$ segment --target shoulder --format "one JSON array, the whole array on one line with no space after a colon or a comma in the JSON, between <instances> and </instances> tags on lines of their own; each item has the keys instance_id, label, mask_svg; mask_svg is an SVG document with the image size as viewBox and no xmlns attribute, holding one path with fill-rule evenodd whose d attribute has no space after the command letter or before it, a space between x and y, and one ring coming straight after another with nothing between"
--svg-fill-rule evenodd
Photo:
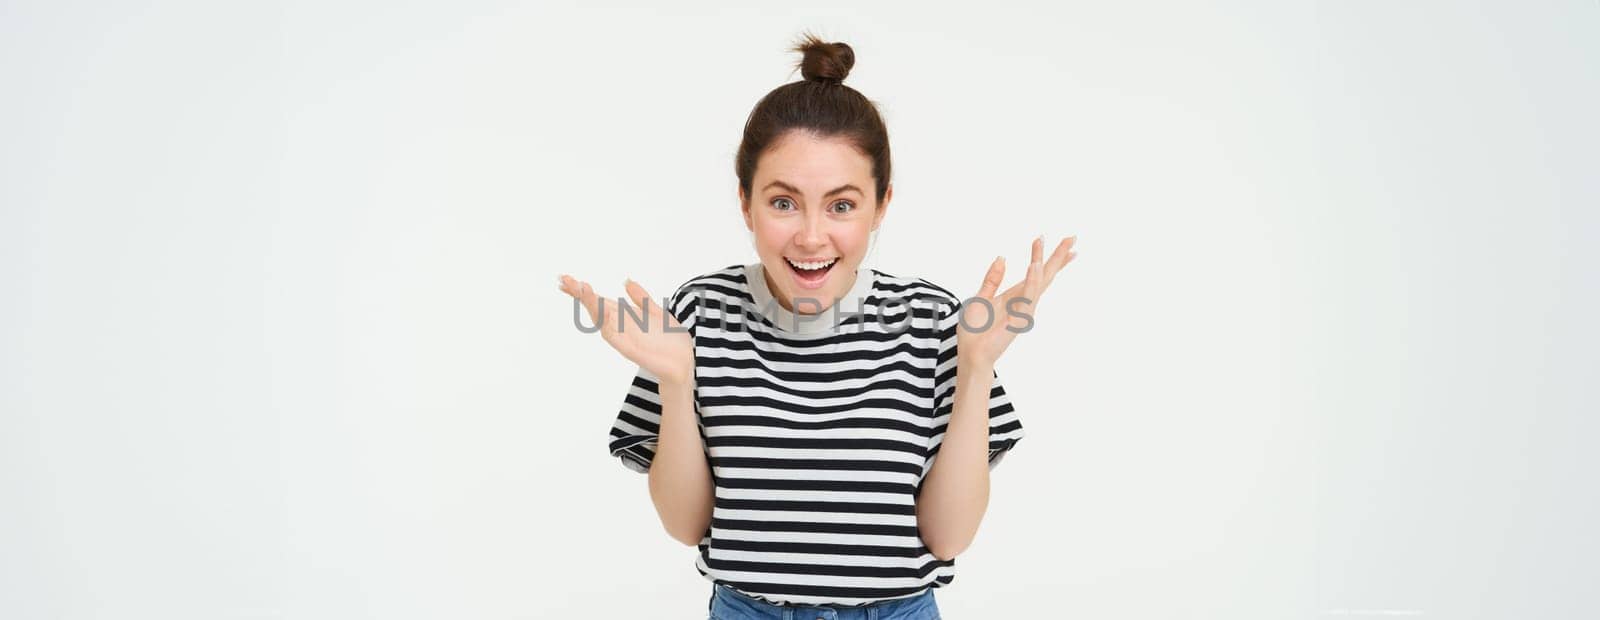
<instances>
[{"instance_id":1,"label":"shoulder","mask_svg":"<svg viewBox=\"0 0 1600 620\"><path fill-rule=\"evenodd\" d=\"M937 316L942 317L950 315L961 304L961 299L948 289L926 278L909 274L891 273L874 268L876 279L876 293L887 297L899 298L901 302L914 304L918 307L938 306Z\"/></svg>"},{"instance_id":2,"label":"shoulder","mask_svg":"<svg viewBox=\"0 0 1600 620\"><path fill-rule=\"evenodd\" d=\"M738 290L744 288L746 284L744 265L740 264L734 264L698 273L681 282L674 290L672 294L673 299L697 297L708 289Z\"/></svg>"},{"instance_id":3,"label":"shoulder","mask_svg":"<svg viewBox=\"0 0 1600 620\"><path fill-rule=\"evenodd\" d=\"M670 312L680 323L693 327L702 300L710 295L720 301L729 297L739 297L745 289L744 265L735 264L700 272L679 283L666 298L666 306Z\"/></svg>"}]
</instances>

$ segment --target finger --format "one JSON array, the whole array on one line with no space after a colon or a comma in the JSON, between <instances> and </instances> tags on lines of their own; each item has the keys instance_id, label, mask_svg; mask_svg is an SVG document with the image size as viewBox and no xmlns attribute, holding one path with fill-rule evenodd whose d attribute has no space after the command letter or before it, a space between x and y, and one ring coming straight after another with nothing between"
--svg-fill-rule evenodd
<instances>
[{"instance_id":1,"label":"finger","mask_svg":"<svg viewBox=\"0 0 1600 620\"><path fill-rule=\"evenodd\" d=\"M1043 254L1043 234L1034 240L1031 246L1031 259L1028 270L1025 276L1025 291L1030 303L1037 298L1041 291Z\"/></svg>"},{"instance_id":2,"label":"finger","mask_svg":"<svg viewBox=\"0 0 1600 620\"><path fill-rule=\"evenodd\" d=\"M570 279L569 287L573 289L577 297L590 315L591 320L598 327L603 326L605 316L602 313L603 307L600 300L587 283L580 280Z\"/></svg>"},{"instance_id":3,"label":"finger","mask_svg":"<svg viewBox=\"0 0 1600 620\"><path fill-rule=\"evenodd\" d=\"M1042 277L1042 263L1034 262L1029 265L1025 278L1014 284L993 301L1004 312L1022 311L1032 314L1037 304L1037 300L1042 290L1038 285ZM1016 299L1023 300L1017 307L1013 305ZM1015 320L1009 317L1005 320Z\"/></svg>"},{"instance_id":4,"label":"finger","mask_svg":"<svg viewBox=\"0 0 1600 620\"><path fill-rule=\"evenodd\" d=\"M612 305L617 311L617 330L622 331L630 328L639 329L641 320L645 331L649 331L650 327L659 318L652 318L648 294L640 285L630 279L625 279L623 287L626 299L618 298Z\"/></svg>"},{"instance_id":5,"label":"finger","mask_svg":"<svg viewBox=\"0 0 1600 620\"><path fill-rule=\"evenodd\" d=\"M611 330L617 319L615 303L608 303L606 299L598 295L586 281L582 286L584 303L590 310L593 319L598 327L602 327L602 332Z\"/></svg>"},{"instance_id":6,"label":"finger","mask_svg":"<svg viewBox=\"0 0 1600 620\"><path fill-rule=\"evenodd\" d=\"M978 292L978 296L987 299L993 299L995 293L1002 281L1005 267L1003 257L997 256L989 268L985 276L984 281Z\"/></svg>"},{"instance_id":7,"label":"finger","mask_svg":"<svg viewBox=\"0 0 1600 620\"><path fill-rule=\"evenodd\" d=\"M625 279L624 288L627 295L636 305L645 311L647 319L651 310L655 306L644 288L636 282L629 279Z\"/></svg>"},{"instance_id":8,"label":"finger","mask_svg":"<svg viewBox=\"0 0 1600 620\"><path fill-rule=\"evenodd\" d=\"M1030 307L1036 307L1039 299L1044 291L1044 286L1043 263L1037 260L1031 263L1025 281L1025 285L1027 302Z\"/></svg>"},{"instance_id":9,"label":"finger","mask_svg":"<svg viewBox=\"0 0 1600 620\"><path fill-rule=\"evenodd\" d=\"M581 281L566 274L561 274L558 278L559 282L559 286L562 291L581 303L583 299Z\"/></svg>"},{"instance_id":10,"label":"finger","mask_svg":"<svg viewBox=\"0 0 1600 620\"><path fill-rule=\"evenodd\" d=\"M1071 236L1062 240L1058 245L1047 262L1045 272L1046 278L1046 282L1052 281L1056 273L1069 262L1076 254L1071 250L1075 244L1076 236Z\"/></svg>"},{"instance_id":11,"label":"finger","mask_svg":"<svg viewBox=\"0 0 1600 620\"><path fill-rule=\"evenodd\" d=\"M662 320L661 315L666 313L660 304L656 302L642 286L629 278L625 283L625 289L629 297L638 306L643 309L643 315L648 325L655 326Z\"/></svg>"}]
</instances>

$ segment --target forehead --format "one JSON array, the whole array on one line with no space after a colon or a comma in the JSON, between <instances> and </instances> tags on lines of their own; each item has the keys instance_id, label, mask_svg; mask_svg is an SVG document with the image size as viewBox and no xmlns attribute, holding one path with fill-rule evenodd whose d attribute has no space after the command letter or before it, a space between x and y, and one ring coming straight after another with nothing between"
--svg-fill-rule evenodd
<instances>
[{"instance_id":1,"label":"forehead","mask_svg":"<svg viewBox=\"0 0 1600 620\"><path fill-rule=\"evenodd\" d=\"M759 159L754 179L758 191L775 179L795 185L800 189L817 188L826 191L845 183L853 182L864 188L871 178L871 161L849 142L841 138L821 138L807 132L791 131L773 143Z\"/></svg>"}]
</instances>

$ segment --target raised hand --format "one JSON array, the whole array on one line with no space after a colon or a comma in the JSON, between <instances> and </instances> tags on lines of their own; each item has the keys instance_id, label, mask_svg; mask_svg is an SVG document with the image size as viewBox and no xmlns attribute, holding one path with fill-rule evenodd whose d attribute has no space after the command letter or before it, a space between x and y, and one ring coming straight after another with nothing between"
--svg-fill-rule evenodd
<instances>
[{"instance_id":1,"label":"raised hand","mask_svg":"<svg viewBox=\"0 0 1600 620\"><path fill-rule=\"evenodd\" d=\"M992 263L976 296L988 300L990 308L984 308L983 304L968 299L962 309L962 324L957 327L957 351L959 357L991 364L1001 356L1018 334L1011 330L1029 328L1030 317L1035 317L1040 298L1060 270L1076 256L1071 250L1076 236L1063 239L1046 262L1043 258L1043 236L1034 240L1031 251L1031 260L1024 279L1002 292L996 293L1003 279L1005 268L1003 257L997 257ZM1011 305L1013 298L1021 300Z\"/></svg>"},{"instance_id":2,"label":"raised hand","mask_svg":"<svg viewBox=\"0 0 1600 620\"><path fill-rule=\"evenodd\" d=\"M625 316L622 300L599 297L587 283L563 274L559 278L561 290L579 300L586 309L593 324L600 326L599 332L605 341L627 358L655 375L663 381L688 382L693 376L694 360L692 339L670 313L664 311L641 286L630 279L625 281L625 290L632 303L628 305L632 313ZM642 329L635 321L634 316L644 316L645 325ZM663 317L670 329L663 328Z\"/></svg>"}]
</instances>

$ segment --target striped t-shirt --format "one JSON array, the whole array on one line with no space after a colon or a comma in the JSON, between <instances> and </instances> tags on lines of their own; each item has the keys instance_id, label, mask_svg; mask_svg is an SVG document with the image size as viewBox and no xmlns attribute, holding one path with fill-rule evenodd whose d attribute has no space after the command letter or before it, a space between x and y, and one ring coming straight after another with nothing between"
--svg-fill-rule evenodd
<instances>
[{"instance_id":1,"label":"striped t-shirt","mask_svg":"<svg viewBox=\"0 0 1600 620\"><path fill-rule=\"evenodd\" d=\"M697 570L709 580L773 603L850 606L913 596L953 582L955 560L941 561L928 551L919 534L914 504L939 448L950 416L956 375L956 324L959 298L924 279L896 276L862 265L851 291L820 314L796 314L775 303L760 262L727 267L689 279L668 298L667 307L688 331L695 346L695 405L714 480L714 506L710 527L698 545ZM640 367L609 433L609 451L632 471L647 473L657 445L661 407L655 376ZM989 460L991 471L1024 435L1021 424L996 374L989 396Z\"/></svg>"}]
</instances>

